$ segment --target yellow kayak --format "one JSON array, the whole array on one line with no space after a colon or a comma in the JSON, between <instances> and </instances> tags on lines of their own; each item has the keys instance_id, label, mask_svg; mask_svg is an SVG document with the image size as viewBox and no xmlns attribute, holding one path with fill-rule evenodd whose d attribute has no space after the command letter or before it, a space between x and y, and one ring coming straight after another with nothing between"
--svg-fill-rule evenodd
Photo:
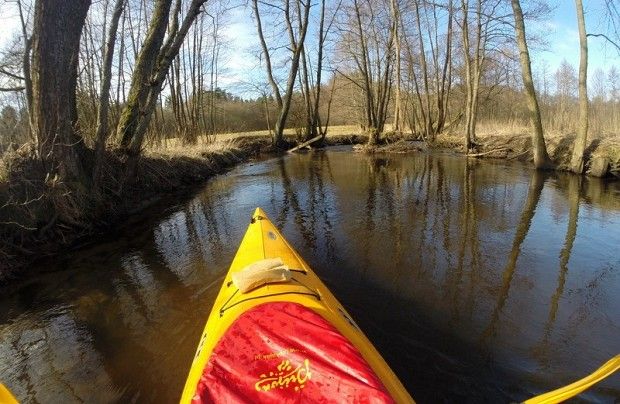
<instances>
[{"instance_id":1,"label":"yellow kayak","mask_svg":"<svg viewBox=\"0 0 620 404\"><path fill-rule=\"evenodd\" d=\"M9 390L9 389L5 387L1 382L0 384L0 404L17 404L18 402Z\"/></svg>"},{"instance_id":2,"label":"yellow kayak","mask_svg":"<svg viewBox=\"0 0 620 404\"><path fill-rule=\"evenodd\" d=\"M259 207L255 212L214 304L199 342L181 398L181 403L198 402L361 402L378 403L385 402L412 403L413 400L391 369L340 303L284 238Z\"/></svg>"}]
</instances>

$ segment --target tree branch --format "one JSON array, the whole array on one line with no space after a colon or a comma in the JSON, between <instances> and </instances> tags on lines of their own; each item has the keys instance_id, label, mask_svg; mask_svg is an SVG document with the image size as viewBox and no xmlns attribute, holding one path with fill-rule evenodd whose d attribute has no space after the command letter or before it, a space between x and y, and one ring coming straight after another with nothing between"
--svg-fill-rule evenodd
<instances>
[{"instance_id":1,"label":"tree branch","mask_svg":"<svg viewBox=\"0 0 620 404\"><path fill-rule=\"evenodd\" d=\"M0 92L19 92L24 90L26 88L22 86L18 86L20 87L0 87Z\"/></svg>"},{"instance_id":2,"label":"tree branch","mask_svg":"<svg viewBox=\"0 0 620 404\"><path fill-rule=\"evenodd\" d=\"M20 80L24 80L24 77L18 75L10 72L0 67L0 73L8 76L15 79Z\"/></svg>"},{"instance_id":3,"label":"tree branch","mask_svg":"<svg viewBox=\"0 0 620 404\"><path fill-rule=\"evenodd\" d=\"M606 35L604 34L599 34L589 33L588 32L587 37L601 37L603 38L614 46L619 53L620 53L620 45L611 39Z\"/></svg>"}]
</instances>

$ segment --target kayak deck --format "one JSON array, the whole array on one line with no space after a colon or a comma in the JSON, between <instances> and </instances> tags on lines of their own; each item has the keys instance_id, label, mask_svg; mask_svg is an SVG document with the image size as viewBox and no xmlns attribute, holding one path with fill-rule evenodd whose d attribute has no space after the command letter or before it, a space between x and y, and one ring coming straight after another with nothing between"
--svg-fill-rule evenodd
<instances>
[{"instance_id":1,"label":"kayak deck","mask_svg":"<svg viewBox=\"0 0 620 404\"><path fill-rule=\"evenodd\" d=\"M257 209L222 285L201 337L181 398L182 403L203 401L202 392L206 401L215 400L214 392L217 387L217 401L276 402L319 401L350 401L334 392L323 400L314 394L328 382L336 386L342 376L342 385L354 375L364 390L376 394L369 397L371 402L389 402L391 397L397 402L414 402L383 359L342 306L269 220L261 209ZM270 283L242 294L233 283L232 276L252 264L269 258L279 258L290 270L293 276L288 282ZM287 368L291 366L290 372L300 366L302 384L289 382L290 390L277 385L277 391L288 391L293 395L275 399L270 398L273 389L266 390L261 382ZM237 394L238 391L251 391L254 396L225 399L219 394ZM303 379L305 359L309 359L309 378ZM347 369L346 361L336 359L350 354L351 368ZM313 326L311 333L296 332L288 327L300 330ZM327 334L335 338L329 343L323 343ZM321 381L318 370L324 371L327 379ZM215 376L227 386L213 384ZM242 353L239 340L247 342ZM266 312L276 324L268 323ZM241 360L234 363L225 356ZM267 360L258 362L263 354ZM316 355L304 358L304 353ZM337 369L330 365L345 367ZM288 337L288 342L281 340Z\"/></svg>"},{"instance_id":2,"label":"kayak deck","mask_svg":"<svg viewBox=\"0 0 620 404\"><path fill-rule=\"evenodd\" d=\"M345 402L393 402L382 384L356 348L329 323L319 315L297 303L283 302L274 302L259 305L242 314L233 324L220 340L213 351L197 387L195 397L204 402L282 402L297 401L301 396L317 398L331 398L336 397Z\"/></svg>"}]
</instances>

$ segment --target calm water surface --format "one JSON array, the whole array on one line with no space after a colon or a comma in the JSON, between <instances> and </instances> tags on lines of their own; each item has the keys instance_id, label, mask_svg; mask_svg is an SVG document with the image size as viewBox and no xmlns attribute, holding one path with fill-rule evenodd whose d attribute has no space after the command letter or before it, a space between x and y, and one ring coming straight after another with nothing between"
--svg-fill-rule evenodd
<instances>
[{"instance_id":1,"label":"calm water surface","mask_svg":"<svg viewBox=\"0 0 620 404\"><path fill-rule=\"evenodd\" d=\"M261 206L353 315L419 402L507 402L520 400L577 379L620 351L620 185L566 175L536 173L520 165L473 161L447 155L406 155L366 156L339 149L247 164L210 181L196 197L175 206L155 209L107 239L62 258L32 268L33 277L0 295L0 377L24 402L174 402L178 398L201 331L223 277L256 206ZM620 401L620 375L616 375L581 397L590 402Z\"/></svg>"}]
</instances>

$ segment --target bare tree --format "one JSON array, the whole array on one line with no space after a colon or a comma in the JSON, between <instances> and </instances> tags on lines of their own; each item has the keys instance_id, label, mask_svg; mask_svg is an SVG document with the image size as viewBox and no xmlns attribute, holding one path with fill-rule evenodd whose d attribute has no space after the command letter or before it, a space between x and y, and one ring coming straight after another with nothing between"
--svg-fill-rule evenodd
<instances>
[{"instance_id":1,"label":"bare tree","mask_svg":"<svg viewBox=\"0 0 620 404\"><path fill-rule=\"evenodd\" d=\"M529 52L526 36L523 14L519 0L511 0L514 15L516 36L517 44L519 48L520 56L520 60L523 82L526 94L526 98L532 127L532 143L534 159L534 166L538 169L545 169L551 166L550 159L548 155L542 127L541 114L536 93L533 82Z\"/></svg>"},{"instance_id":2,"label":"bare tree","mask_svg":"<svg viewBox=\"0 0 620 404\"><path fill-rule=\"evenodd\" d=\"M28 24L31 17L32 6L28 1L25 5L22 0L5 0L6 3L14 3L18 12L20 33L21 49L17 43L13 43L3 56L0 62L0 77L8 78L9 83L0 83L0 93L4 92L15 93L25 93L25 105L29 115L32 107L32 81L31 76L32 36L29 31Z\"/></svg>"},{"instance_id":3,"label":"bare tree","mask_svg":"<svg viewBox=\"0 0 620 404\"><path fill-rule=\"evenodd\" d=\"M198 15L202 6L207 0L192 0L181 24L179 25L178 16L181 12L182 0L177 0L173 14L174 16L165 43L164 38L169 18L172 0L156 0L155 5L155 11L152 17L147 35L136 61L127 103L122 113L117 132L121 138L121 145L129 156L138 156L141 150L145 135L158 100L163 84L172 62L177 55L188 31ZM130 169L129 175L133 174Z\"/></svg>"},{"instance_id":4,"label":"bare tree","mask_svg":"<svg viewBox=\"0 0 620 404\"><path fill-rule=\"evenodd\" d=\"M32 108L32 81L30 63L31 65L32 36L29 35L27 25L27 21L24 15L24 11L21 0L15 0L18 7L20 23L24 48L22 63L22 70L24 83L24 87L26 92L27 107L30 115Z\"/></svg>"},{"instance_id":5,"label":"bare tree","mask_svg":"<svg viewBox=\"0 0 620 404\"><path fill-rule=\"evenodd\" d=\"M396 58L394 67L396 79L394 91L394 103L393 130L394 132L399 133L403 130L402 120L403 122L401 89L402 85L401 46L401 32L400 27L402 23L400 13L400 5L397 0L391 0L390 4L392 16L394 23L394 34L395 58Z\"/></svg>"},{"instance_id":6,"label":"bare tree","mask_svg":"<svg viewBox=\"0 0 620 404\"><path fill-rule=\"evenodd\" d=\"M353 0L352 5L348 7L344 22L340 28L343 36L340 46L341 50L350 66L349 72L339 67L337 71L360 90L363 101L363 127L368 134L368 144L373 145L377 143L384 129L388 116L388 105L391 98L396 22L392 17L393 15L387 2L378 3L368 0Z\"/></svg>"},{"instance_id":7,"label":"bare tree","mask_svg":"<svg viewBox=\"0 0 620 404\"><path fill-rule=\"evenodd\" d=\"M486 45L485 24L483 23L482 4L483 0L476 0L474 34L473 55L471 52L470 23L469 19L471 11L470 10L469 0L461 0L461 5L462 19L461 24L462 40L464 57L463 57L465 73L466 96L465 111L465 147L468 152L472 150L475 146L478 100L481 71L486 55Z\"/></svg>"},{"instance_id":8,"label":"bare tree","mask_svg":"<svg viewBox=\"0 0 620 404\"><path fill-rule=\"evenodd\" d=\"M317 38L316 61L316 67L312 73L312 58L309 49L305 46L301 56L302 60L300 75L301 87L301 91L304 98L306 111L306 137L313 138L320 134L324 138L327 132L327 125L323 130L320 110L322 90L322 81L326 50L325 49L331 29L335 21L341 6L343 0L339 0L332 8L328 9L325 0L321 0L321 6L319 20L319 26ZM326 14L330 14L332 18L326 18Z\"/></svg>"},{"instance_id":9,"label":"bare tree","mask_svg":"<svg viewBox=\"0 0 620 404\"><path fill-rule=\"evenodd\" d=\"M403 33L406 53L406 60L408 79L412 88L413 100L409 114L409 124L411 131L429 142L435 141L437 135L442 132L446 124L448 113L448 105L452 83L452 51L454 11L452 0L444 4L435 2L413 2L413 20L411 31ZM445 32L441 24L442 20L446 25Z\"/></svg>"},{"instance_id":10,"label":"bare tree","mask_svg":"<svg viewBox=\"0 0 620 404\"><path fill-rule=\"evenodd\" d=\"M105 149L105 144L109 134L108 128L110 91L112 76L112 65L119 21L123 11L126 0L116 0L105 47L102 75L100 86L99 101L97 112L97 125L95 137L95 161L93 169L93 187L96 188L99 181L102 162Z\"/></svg>"},{"instance_id":11,"label":"bare tree","mask_svg":"<svg viewBox=\"0 0 620 404\"><path fill-rule=\"evenodd\" d=\"M570 170L577 174L582 174L584 169L584 164L583 160L587 141L588 123L588 116L589 104L587 90L587 77L588 51L587 38L582 0L575 0L579 33L580 45L579 85L579 122L577 136L574 146L570 166Z\"/></svg>"},{"instance_id":12,"label":"bare tree","mask_svg":"<svg viewBox=\"0 0 620 404\"><path fill-rule=\"evenodd\" d=\"M253 0L252 5L257 27L257 31L261 45L263 55L265 59L265 65L268 77L280 111L275 125L274 138L274 142L277 146L283 142L283 135L292 100L294 87L300 63L300 58L303 52L305 39L308 27L311 4L310 0L295 0L299 11L297 15L299 27L296 33L294 28L293 21L293 12L291 9L291 0L283 0L283 6L269 5L272 7L276 7L283 15L289 40L289 48L291 52L291 60L288 71L288 77L285 88L284 96L282 96L279 86L275 78L269 49L266 42L261 19L261 11L258 4L258 0ZM303 5L303 11L300 10Z\"/></svg>"}]
</instances>

